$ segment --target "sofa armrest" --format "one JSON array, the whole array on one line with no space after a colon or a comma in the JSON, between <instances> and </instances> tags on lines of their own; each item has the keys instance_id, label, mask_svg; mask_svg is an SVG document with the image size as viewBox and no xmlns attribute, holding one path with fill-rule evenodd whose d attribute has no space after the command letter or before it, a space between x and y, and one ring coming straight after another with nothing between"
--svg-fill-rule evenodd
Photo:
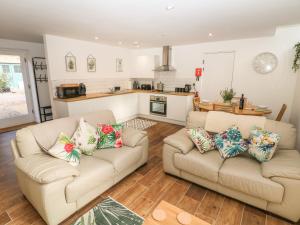
<instances>
[{"instance_id":1,"label":"sofa armrest","mask_svg":"<svg viewBox=\"0 0 300 225\"><path fill-rule=\"evenodd\" d=\"M72 166L64 160L58 159L40 152L39 154L35 154L28 156L24 158L16 158L15 163L16 167L29 177L35 181L39 183L44 184L50 183L64 178L75 176L79 176L80 174L78 169Z\"/></svg>"},{"instance_id":2,"label":"sofa armrest","mask_svg":"<svg viewBox=\"0 0 300 225\"><path fill-rule=\"evenodd\" d=\"M268 178L277 177L287 178L300 180L300 154L295 150L280 150L275 153L275 154L273 158L269 161L268 162L264 162L261 164L262 168L262 174L263 176Z\"/></svg>"},{"instance_id":3,"label":"sofa armrest","mask_svg":"<svg viewBox=\"0 0 300 225\"><path fill-rule=\"evenodd\" d=\"M189 137L186 131L186 128L184 128L169 136L164 139L164 143L169 145L180 150L183 154L186 154L194 148L194 144L190 138Z\"/></svg>"},{"instance_id":4,"label":"sofa armrest","mask_svg":"<svg viewBox=\"0 0 300 225\"><path fill-rule=\"evenodd\" d=\"M139 145L140 141L146 136L147 136L147 132L145 131L136 130L136 129L129 127L127 127L123 129L122 133L122 137L124 145L131 147L135 147L135 146Z\"/></svg>"}]
</instances>

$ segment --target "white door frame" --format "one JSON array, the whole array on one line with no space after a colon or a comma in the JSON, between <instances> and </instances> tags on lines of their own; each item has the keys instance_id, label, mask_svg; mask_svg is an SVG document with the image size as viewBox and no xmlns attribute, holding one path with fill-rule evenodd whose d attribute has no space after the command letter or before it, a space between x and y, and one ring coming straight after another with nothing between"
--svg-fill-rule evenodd
<instances>
[{"instance_id":1,"label":"white door frame","mask_svg":"<svg viewBox=\"0 0 300 225\"><path fill-rule=\"evenodd\" d=\"M30 82L29 74L28 61L28 57L29 59L28 53L26 50L6 49L0 49L0 55L15 55L20 56L21 71L22 71L24 87L24 92L25 92L28 114L25 115L12 118L2 119L0 121L0 128L5 128L27 123L34 122L33 100L32 92L32 88Z\"/></svg>"}]
</instances>

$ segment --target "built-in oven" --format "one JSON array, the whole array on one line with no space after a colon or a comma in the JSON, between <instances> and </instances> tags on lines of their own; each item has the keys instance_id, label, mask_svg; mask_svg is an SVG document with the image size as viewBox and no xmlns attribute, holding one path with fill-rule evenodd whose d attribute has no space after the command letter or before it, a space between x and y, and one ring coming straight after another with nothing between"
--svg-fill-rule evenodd
<instances>
[{"instance_id":1,"label":"built-in oven","mask_svg":"<svg viewBox=\"0 0 300 225\"><path fill-rule=\"evenodd\" d=\"M151 95L150 98L150 113L155 115L166 116L167 116L167 97L165 96L159 96Z\"/></svg>"}]
</instances>

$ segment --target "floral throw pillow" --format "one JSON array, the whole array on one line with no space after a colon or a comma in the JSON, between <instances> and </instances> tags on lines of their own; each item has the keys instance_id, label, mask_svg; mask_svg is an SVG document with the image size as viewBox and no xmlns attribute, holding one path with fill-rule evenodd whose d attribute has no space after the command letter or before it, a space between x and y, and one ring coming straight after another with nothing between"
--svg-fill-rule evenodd
<instances>
[{"instance_id":1,"label":"floral throw pillow","mask_svg":"<svg viewBox=\"0 0 300 225\"><path fill-rule=\"evenodd\" d=\"M63 133L60 133L58 138L56 142L47 152L51 155L57 158L64 160L68 162L73 166L75 166L79 165L80 161L80 157L81 153L80 151L71 140L71 138Z\"/></svg>"},{"instance_id":2,"label":"floral throw pillow","mask_svg":"<svg viewBox=\"0 0 300 225\"><path fill-rule=\"evenodd\" d=\"M121 136L123 125L121 124L109 125L111 124L98 124L97 127L98 140L97 145L97 149L112 148L118 148L122 147L123 143L122 142Z\"/></svg>"},{"instance_id":3,"label":"floral throw pillow","mask_svg":"<svg viewBox=\"0 0 300 225\"><path fill-rule=\"evenodd\" d=\"M248 150L248 146L247 142L243 139L240 131L239 131L238 127L234 126L221 133L215 135L215 142L216 146L219 151L221 156L226 159L227 158L235 157L239 154Z\"/></svg>"},{"instance_id":4,"label":"floral throw pillow","mask_svg":"<svg viewBox=\"0 0 300 225\"><path fill-rule=\"evenodd\" d=\"M213 138L212 137L205 129L201 128L194 128L190 129L187 129L187 132L191 139L194 143L200 152L200 153L204 153L208 151L216 149L215 148L215 143Z\"/></svg>"},{"instance_id":5,"label":"floral throw pillow","mask_svg":"<svg viewBox=\"0 0 300 225\"><path fill-rule=\"evenodd\" d=\"M76 147L80 149L83 154L88 155L93 155L93 151L96 149L97 141L98 136L97 136L96 132L96 128L95 128L86 122L85 122L83 118L81 118L77 129L73 135L71 140L75 145Z\"/></svg>"},{"instance_id":6,"label":"floral throw pillow","mask_svg":"<svg viewBox=\"0 0 300 225\"><path fill-rule=\"evenodd\" d=\"M248 149L249 154L255 158L260 162L264 162L270 160L274 154L280 139L279 135L272 132L267 131L257 127L256 127L250 131L250 138L249 151Z\"/></svg>"}]
</instances>

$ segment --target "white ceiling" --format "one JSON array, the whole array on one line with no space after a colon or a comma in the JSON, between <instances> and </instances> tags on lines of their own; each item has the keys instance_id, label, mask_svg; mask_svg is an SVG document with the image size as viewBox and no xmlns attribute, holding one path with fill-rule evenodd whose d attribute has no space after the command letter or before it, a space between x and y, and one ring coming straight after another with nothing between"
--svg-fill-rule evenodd
<instances>
[{"instance_id":1,"label":"white ceiling","mask_svg":"<svg viewBox=\"0 0 300 225\"><path fill-rule=\"evenodd\" d=\"M42 35L46 33L91 41L95 41L94 37L99 36L97 42L115 45L120 41L127 47L133 47L133 42L138 41L142 47L158 47L166 44L175 45L224 40L266 36L274 34L276 26L295 24L300 24L300 0L85 0L0 0L0 38L37 42L42 42ZM174 5L174 9L169 11L165 9L169 5ZM213 33L212 38L207 35Z\"/></svg>"}]
</instances>

